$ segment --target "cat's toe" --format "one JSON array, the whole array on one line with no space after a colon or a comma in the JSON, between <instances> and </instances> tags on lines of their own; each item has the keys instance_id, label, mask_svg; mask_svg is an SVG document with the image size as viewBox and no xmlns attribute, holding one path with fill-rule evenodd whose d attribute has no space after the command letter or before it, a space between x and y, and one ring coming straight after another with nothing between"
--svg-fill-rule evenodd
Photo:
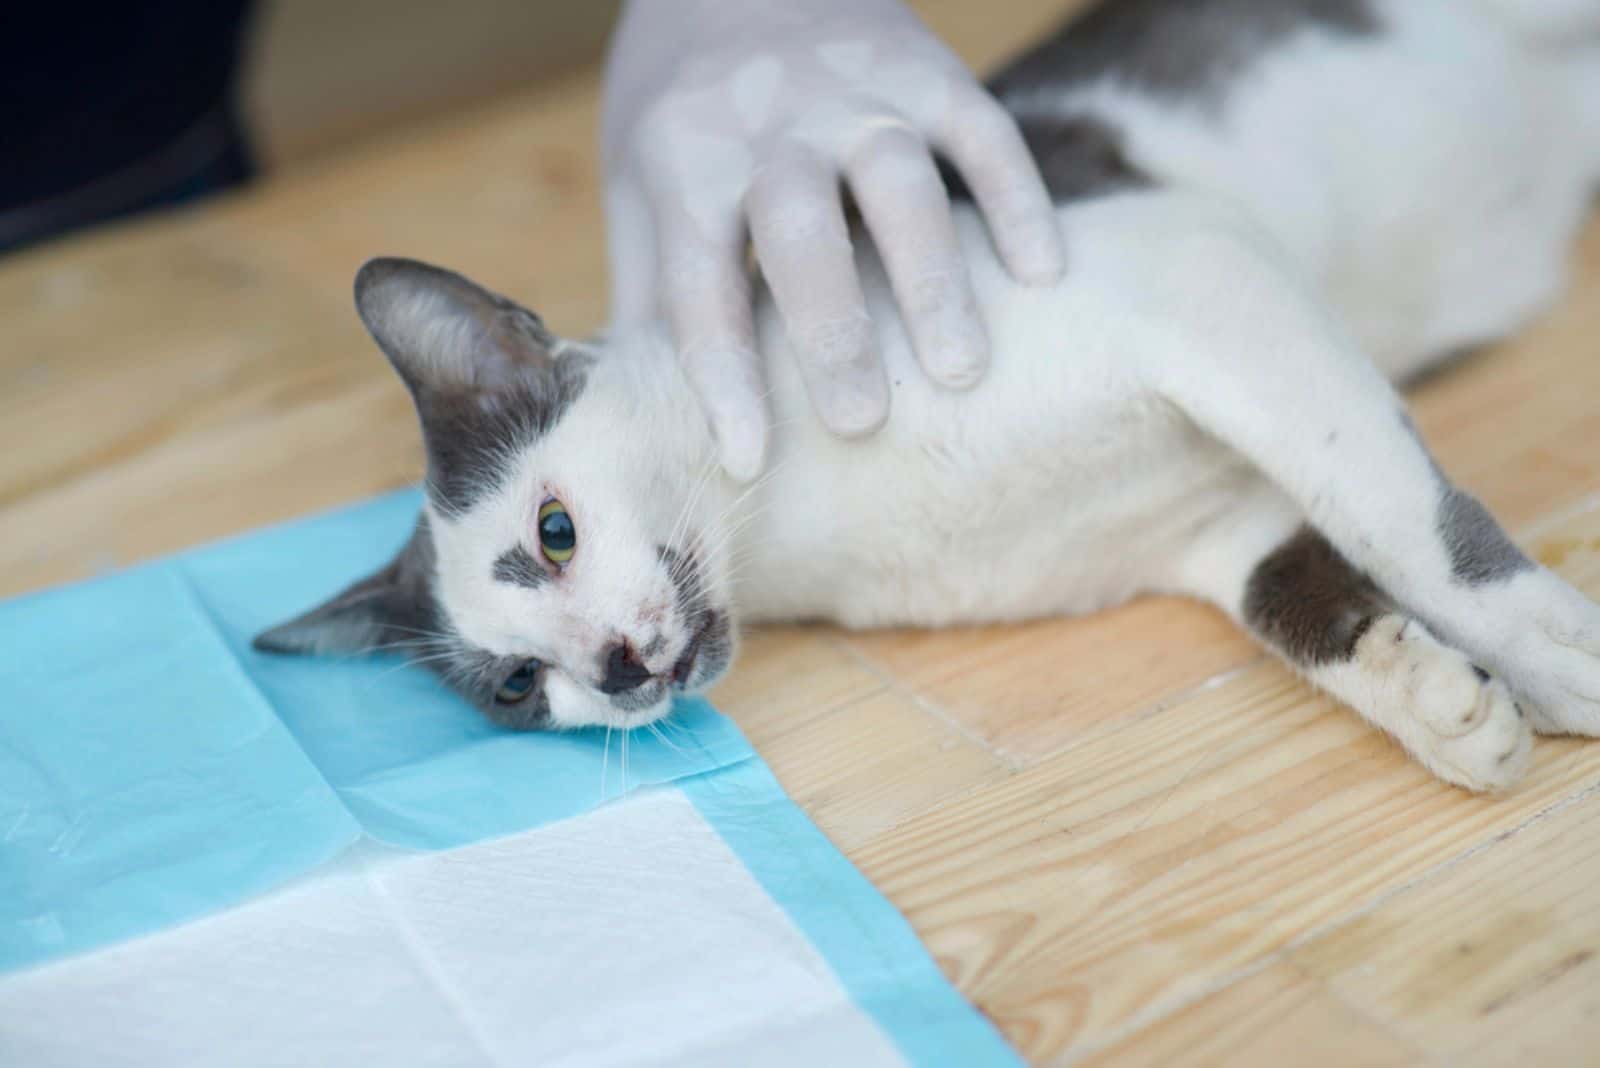
<instances>
[{"instance_id":1,"label":"cat's toe","mask_svg":"<svg viewBox=\"0 0 1600 1068\"><path fill-rule=\"evenodd\" d=\"M1600 737L1600 607L1551 571L1539 568L1523 572L1511 581L1484 594L1491 606L1471 620L1461 620L1445 628L1462 647L1471 650L1485 667L1508 684L1536 733Z\"/></svg>"},{"instance_id":2,"label":"cat's toe","mask_svg":"<svg viewBox=\"0 0 1600 1068\"><path fill-rule=\"evenodd\" d=\"M1535 729L1542 734L1600 737L1600 656L1573 647L1547 641L1519 656L1512 677Z\"/></svg>"},{"instance_id":3,"label":"cat's toe","mask_svg":"<svg viewBox=\"0 0 1600 1068\"><path fill-rule=\"evenodd\" d=\"M1526 717L1506 686L1461 658L1440 661L1431 671L1424 671L1415 692L1413 711L1423 729L1412 750L1435 775L1477 793L1505 790L1517 782L1528 767L1534 736Z\"/></svg>"},{"instance_id":4,"label":"cat's toe","mask_svg":"<svg viewBox=\"0 0 1600 1068\"><path fill-rule=\"evenodd\" d=\"M1535 730L1540 733L1600 737L1600 608L1568 587L1541 605L1512 641L1508 642L1500 672L1518 695Z\"/></svg>"}]
</instances>

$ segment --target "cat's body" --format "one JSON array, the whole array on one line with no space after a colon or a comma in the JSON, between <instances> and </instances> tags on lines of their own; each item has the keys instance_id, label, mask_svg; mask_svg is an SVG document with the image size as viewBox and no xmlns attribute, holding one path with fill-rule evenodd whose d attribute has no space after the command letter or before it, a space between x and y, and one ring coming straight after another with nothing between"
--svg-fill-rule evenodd
<instances>
[{"instance_id":1,"label":"cat's body","mask_svg":"<svg viewBox=\"0 0 1600 1068\"><path fill-rule=\"evenodd\" d=\"M1569 247L1600 178L1600 3L1420 0L1128 0L1094 13L997 79L1056 191L1071 267L1058 287L1023 288L999 267L975 214L958 207L958 229L992 343L992 368L970 392L947 392L925 380L871 251L858 259L893 391L890 423L869 440L839 441L814 421L775 309L764 301L757 314L777 430L768 475L748 491L712 475L712 444L659 328L612 335L591 352L572 351L462 279L391 260L365 271L357 293L364 317L417 396L430 451L431 505L415 540L389 572L263 640L270 649L350 648L425 629L471 666L453 680L493 716L522 726L646 722L664 712L673 689L710 682L730 655L729 617L934 625L1086 612L1153 590L1212 600L1449 780L1479 789L1506 785L1526 763L1531 728L1600 734L1600 610L1519 553L1482 509L1433 466L1389 386L1462 347L1510 333L1560 292ZM542 523L553 500L583 539L571 562L553 563ZM532 660L533 697L495 692L495 679Z\"/></svg>"},{"instance_id":2,"label":"cat's body","mask_svg":"<svg viewBox=\"0 0 1600 1068\"><path fill-rule=\"evenodd\" d=\"M1310 25L1262 56L1211 104L1106 82L1010 91L1003 99L1020 116L1093 117L1119 133L1124 156L1149 187L1071 200L1058 210L1074 264L1063 284L1045 295L1015 284L999 264L971 209L961 219L966 255L997 353L988 376L968 394L939 390L922 375L870 247L859 258L879 342L894 384L892 421L872 440L839 444L813 419L773 305L764 305L761 332L777 418L776 475L750 506L758 514L738 546L755 561L738 588L741 606L755 618L824 617L854 625L983 621L1092 610L1154 586L1168 588L1195 524L1231 510L1257 479L1239 477L1240 458L1158 395L1151 363L1167 358L1153 332L1188 329L1176 313L1164 313L1163 287L1181 289L1184 300L1251 303L1246 281L1207 267L1205 243L1232 239L1280 262L1392 381L1464 347L1510 333L1560 292L1572 237L1600 174L1600 131L1579 138L1563 76L1518 40L1459 4L1405 1L1374 7L1383 28L1362 35ZM828 509L814 507L824 486Z\"/></svg>"}]
</instances>

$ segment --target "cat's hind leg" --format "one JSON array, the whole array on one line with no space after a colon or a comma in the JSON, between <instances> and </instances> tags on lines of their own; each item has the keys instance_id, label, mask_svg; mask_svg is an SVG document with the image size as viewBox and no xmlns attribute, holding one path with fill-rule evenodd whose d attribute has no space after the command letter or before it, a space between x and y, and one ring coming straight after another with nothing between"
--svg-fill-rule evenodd
<instances>
[{"instance_id":1,"label":"cat's hind leg","mask_svg":"<svg viewBox=\"0 0 1600 1068\"><path fill-rule=\"evenodd\" d=\"M1141 281L1173 332L1150 368L1157 391L1262 471L1347 560L1448 645L1464 652L1517 693L1534 727L1543 732L1600 736L1600 607L1522 553L1481 504L1451 483L1415 433L1398 395L1267 245L1243 232L1216 230L1169 243L1160 271L1152 270Z\"/></svg>"},{"instance_id":2,"label":"cat's hind leg","mask_svg":"<svg viewBox=\"0 0 1600 1068\"><path fill-rule=\"evenodd\" d=\"M1444 643L1343 558L1326 539L1302 521L1297 508L1265 486L1261 494L1197 532L1171 578L1173 587L1217 604L1313 684L1335 696L1399 742L1403 748L1438 777L1476 792L1508 788L1523 774L1531 752L1532 730L1507 687L1477 666L1468 655Z\"/></svg>"}]
</instances>

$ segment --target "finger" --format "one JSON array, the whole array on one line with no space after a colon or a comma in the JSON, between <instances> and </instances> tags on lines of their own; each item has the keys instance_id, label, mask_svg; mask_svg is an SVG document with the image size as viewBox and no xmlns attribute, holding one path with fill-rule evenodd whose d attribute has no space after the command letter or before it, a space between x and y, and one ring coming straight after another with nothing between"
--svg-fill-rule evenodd
<instances>
[{"instance_id":1,"label":"finger","mask_svg":"<svg viewBox=\"0 0 1600 1068\"><path fill-rule=\"evenodd\" d=\"M846 437L869 433L881 426L888 414L888 384L875 347L842 210L836 175L819 157L804 149L785 151L758 176L747 195L746 204L754 250L795 349L812 404L826 427Z\"/></svg>"},{"instance_id":2,"label":"finger","mask_svg":"<svg viewBox=\"0 0 1600 1068\"><path fill-rule=\"evenodd\" d=\"M657 216L662 254L659 260L662 304L681 364L704 409L717 443L720 462L729 475L746 483L758 475L764 463L768 432L762 378L753 338L748 277L744 265L736 213L729 212L727 223L711 236L686 213L670 210Z\"/></svg>"},{"instance_id":3,"label":"finger","mask_svg":"<svg viewBox=\"0 0 1600 1068\"><path fill-rule=\"evenodd\" d=\"M992 98L980 91L954 103L938 144L964 178L988 224L1003 262L1014 277L1028 284L1049 284L1058 281L1065 269L1066 255L1053 205L1036 165L1012 117Z\"/></svg>"},{"instance_id":4,"label":"finger","mask_svg":"<svg viewBox=\"0 0 1600 1068\"><path fill-rule=\"evenodd\" d=\"M886 126L864 144L847 169L852 190L884 263L922 367L934 381L957 389L975 384L988 365L988 340L956 237L948 197L926 144L905 126Z\"/></svg>"},{"instance_id":5,"label":"finger","mask_svg":"<svg viewBox=\"0 0 1600 1068\"><path fill-rule=\"evenodd\" d=\"M633 182L617 180L608 184L606 191L606 223L611 282L611 324L618 325L649 321L659 314L657 291L658 254L654 239L655 226L644 193Z\"/></svg>"}]
</instances>

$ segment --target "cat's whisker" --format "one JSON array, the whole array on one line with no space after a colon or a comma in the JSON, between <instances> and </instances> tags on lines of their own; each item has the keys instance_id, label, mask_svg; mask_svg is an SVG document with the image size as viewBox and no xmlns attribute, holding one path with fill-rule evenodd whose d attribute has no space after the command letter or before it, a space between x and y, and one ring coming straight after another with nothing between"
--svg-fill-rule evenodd
<instances>
[{"instance_id":1,"label":"cat's whisker","mask_svg":"<svg viewBox=\"0 0 1600 1068\"><path fill-rule=\"evenodd\" d=\"M698 745L695 735L685 726L670 716L658 721L658 725L664 735L669 732L686 744ZM680 748L680 752L688 752Z\"/></svg>"},{"instance_id":2,"label":"cat's whisker","mask_svg":"<svg viewBox=\"0 0 1600 1068\"><path fill-rule=\"evenodd\" d=\"M609 756L609 747L613 728L607 724L603 751L600 795L602 803L607 800L607 784Z\"/></svg>"},{"instance_id":3,"label":"cat's whisker","mask_svg":"<svg viewBox=\"0 0 1600 1068\"><path fill-rule=\"evenodd\" d=\"M404 633L408 633L443 640L454 641L456 636L452 633L411 627L389 622L384 625L385 629Z\"/></svg>"},{"instance_id":4,"label":"cat's whisker","mask_svg":"<svg viewBox=\"0 0 1600 1068\"><path fill-rule=\"evenodd\" d=\"M368 680L362 689L363 693L369 691L390 676L398 672L412 668L425 666L434 663L444 662L448 663L453 660L455 654L448 652L442 652L423 657L409 658L382 671Z\"/></svg>"},{"instance_id":5,"label":"cat's whisker","mask_svg":"<svg viewBox=\"0 0 1600 1068\"><path fill-rule=\"evenodd\" d=\"M713 559L727 549L729 545L734 543L734 539L758 519L765 512L765 507L754 509L740 518L737 522L721 527L718 531L718 539L714 547L706 550L703 554L709 559Z\"/></svg>"},{"instance_id":6,"label":"cat's whisker","mask_svg":"<svg viewBox=\"0 0 1600 1068\"><path fill-rule=\"evenodd\" d=\"M673 526L666 543L669 548L675 548L692 518L693 512L704 489L709 484L718 464L718 458L713 454L707 458L705 465L696 481L691 494L687 497Z\"/></svg>"},{"instance_id":7,"label":"cat's whisker","mask_svg":"<svg viewBox=\"0 0 1600 1068\"><path fill-rule=\"evenodd\" d=\"M626 797L629 791L628 766L628 759L629 737L632 731L624 730L621 735L621 796Z\"/></svg>"},{"instance_id":8,"label":"cat's whisker","mask_svg":"<svg viewBox=\"0 0 1600 1068\"><path fill-rule=\"evenodd\" d=\"M662 730L658 727L656 723L651 723L646 725L651 732L660 742L679 755L687 757L689 754L679 746L670 740Z\"/></svg>"}]
</instances>

